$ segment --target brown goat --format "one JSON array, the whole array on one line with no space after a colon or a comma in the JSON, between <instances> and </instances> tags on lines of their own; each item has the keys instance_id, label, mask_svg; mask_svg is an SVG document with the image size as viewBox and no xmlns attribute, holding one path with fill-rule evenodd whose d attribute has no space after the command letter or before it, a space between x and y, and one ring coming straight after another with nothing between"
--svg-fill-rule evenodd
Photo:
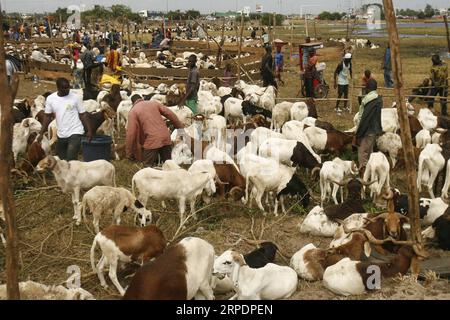
<instances>
[{"instance_id":1,"label":"brown goat","mask_svg":"<svg viewBox=\"0 0 450 320\"><path fill-rule=\"evenodd\" d=\"M227 190L234 201L238 201L244 196L246 183L245 179L235 167L234 165L230 164L222 164L214 163L215 170L221 182L225 183L225 185L221 183L217 183L218 192L221 198L224 199L226 191Z\"/></svg>"},{"instance_id":2,"label":"brown goat","mask_svg":"<svg viewBox=\"0 0 450 320\"><path fill-rule=\"evenodd\" d=\"M329 150L331 152L337 153L341 153L346 146L352 143L353 139L353 136L342 132L337 130L330 130L332 131L327 131L327 140L325 148L325 150Z\"/></svg>"},{"instance_id":3,"label":"brown goat","mask_svg":"<svg viewBox=\"0 0 450 320\"><path fill-rule=\"evenodd\" d=\"M21 165L20 169L28 174L32 173L34 169L41 160L45 158L46 155L44 151L41 146L41 143L34 141L38 133L34 133L33 135L32 133L28 139L27 155Z\"/></svg>"}]
</instances>

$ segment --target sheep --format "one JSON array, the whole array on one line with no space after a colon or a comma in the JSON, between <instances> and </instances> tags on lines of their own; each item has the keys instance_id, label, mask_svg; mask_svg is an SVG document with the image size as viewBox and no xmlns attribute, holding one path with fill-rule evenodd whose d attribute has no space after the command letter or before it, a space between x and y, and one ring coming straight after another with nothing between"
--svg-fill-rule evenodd
<instances>
[{"instance_id":1,"label":"sheep","mask_svg":"<svg viewBox=\"0 0 450 320\"><path fill-rule=\"evenodd\" d=\"M433 188L437 175L438 177L439 172L443 170L445 165L445 160L442 154L442 147L437 144L428 144L422 151L419 157L418 170L417 181L418 191L421 192L422 184L426 184L431 198L435 198Z\"/></svg>"},{"instance_id":2,"label":"sheep","mask_svg":"<svg viewBox=\"0 0 450 320\"><path fill-rule=\"evenodd\" d=\"M422 130L418 132L416 136L415 135L416 148L424 149L427 144L431 144L432 140L432 138L430 133L431 132L425 129L422 129Z\"/></svg>"},{"instance_id":3,"label":"sheep","mask_svg":"<svg viewBox=\"0 0 450 320\"><path fill-rule=\"evenodd\" d=\"M324 209L319 206L316 206L310 210L310 211L299 226L300 233L326 237L332 237L335 233L338 227L337 223L330 220L324 213Z\"/></svg>"},{"instance_id":4,"label":"sheep","mask_svg":"<svg viewBox=\"0 0 450 320\"><path fill-rule=\"evenodd\" d=\"M284 101L286 102L282 102L275 105L272 111L272 123L270 129L276 131L276 132L280 132L282 127L286 122L290 120L291 114L291 109L293 105L293 103Z\"/></svg>"},{"instance_id":5,"label":"sheep","mask_svg":"<svg viewBox=\"0 0 450 320\"><path fill-rule=\"evenodd\" d=\"M438 127L438 120L436 116L434 115L432 111L427 108L421 108L419 112L417 118L420 123L424 129L431 131Z\"/></svg>"},{"instance_id":6,"label":"sheep","mask_svg":"<svg viewBox=\"0 0 450 320\"><path fill-rule=\"evenodd\" d=\"M388 132L377 138L376 145L377 143L378 150L389 155L390 161L391 159L392 168L394 168L397 162L397 159L398 153L402 148L402 144L401 139L399 135L395 133Z\"/></svg>"},{"instance_id":7,"label":"sheep","mask_svg":"<svg viewBox=\"0 0 450 320\"><path fill-rule=\"evenodd\" d=\"M117 116L117 133L120 134L120 127L123 126L127 127L128 119L128 115L133 105L131 100L125 100L121 101L118 107L116 112Z\"/></svg>"},{"instance_id":8,"label":"sheep","mask_svg":"<svg viewBox=\"0 0 450 320\"><path fill-rule=\"evenodd\" d=\"M245 261L247 265L251 268L261 268L269 263L273 263L275 258L276 253L278 248L274 243L265 241L261 241L259 245L260 247L247 254L243 255Z\"/></svg>"},{"instance_id":9,"label":"sheep","mask_svg":"<svg viewBox=\"0 0 450 320\"><path fill-rule=\"evenodd\" d=\"M173 199L177 199L179 203L180 225L183 226L187 220L184 216L185 212L185 205L186 201L190 202L191 215L195 218L195 202L197 197L209 184L209 188L215 192L215 184L213 179L211 179L209 172L190 173L183 169L168 171L162 171L151 168L145 168L137 172L132 179L132 193L146 206L147 202L150 197L160 200Z\"/></svg>"},{"instance_id":10,"label":"sheep","mask_svg":"<svg viewBox=\"0 0 450 320\"><path fill-rule=\"evenodd\" d=\"M27 144L29 136L33 133L38 133L42 130L42 126L37 120L30 118L26 118L22 122L18 124L14 124L13 131L13 136L12 149L14 157L14 162L17 162L18 156L25 153L27 148Z\"/></svg>"},{"instance_id":11,"label":"sheep","mask_svg":"<svg viewBox=\"0 0 450 320\"><path fill-rule=\"evenodd\" d=\"M169 247L155 260L142 266L133 277L129 286L127 289L123 298L126 300L179 300L204 299L213 300L214 298L212 287L212 277L214 262L214 247L203 239L192 237L182 239L179 243Z\"/></svg>"},{"instance_id":12,"label":"sheep","mask_svg":"<svg viewBox=\"0 0 450 320\"><path fill-rule=\"evenodd\" d=\"M322 249L317 248L311 243L305 246L293 255L290 261L290 265L297 273L299 277L309 281L313 281L322 280L324 271L328 267L347 257L352 260L359 260L365 257L369 257L371 253L370 244L362 233L353 233L352 238L350 241L336 248Z\"/></svg>"},{"instance_id":13,"label":"sheep","mask_svg":"<svg viewBox=\"0 0 450 320\"><path fill-rule=\"evenodd\" d=\"M19 285L20 298L23 300L95 300L93 295L87 291L81 288L72 288L68 289L61 285L56 286L50 286L29 280L28 281L20 282ZM7 300L7 295L6 284L2 284L4 285L0 285L0 300Z\"/></svg>"},{"instance_id":14,"label":"sheep","mask_svg":"<svg viewBox=\"0 0 450 320\"><path fill-rule=\"evenodd\" d=\"M95 228L95 232L99 233L99 221L102 214L106 214L113 215L113 222L115 221L118 226L121 220L120 215L127 208L132 208L136 212L135 221L139 214L141 228L142 227L151 223L152 215L151 211L145 209L141 203L133 196L131 192L124 188L117 188L106 186L96 186L85 193L82 199L81 207L83 219L86 221L85 213L87 208L93 215L93 224Z\"/></svg>"},{"instance_id":15,"label":"sheep","mask_svg":"<svg viewBox=\"0 0 450 320\"><path fill-rule=\"evenodd\" d=\"M116 187L115 178L115 166L105 160L98 160L89 162L71 161L60 160L59 157L49 155L39 162L36 168L38 172L44 172L47 170L51 170L59 187L63 193L70 193L72 197L72 201L74 208L74 219L81 222L80 197L80 191L90 189L95 186L100 185Z\"/></svg>"},{"instance_id":16,"label":"sheep","mask_svg":"<svg viewBox=\"0 0 450 320\"><path fill-rule=\"evenodd\" d=\"M297 102L293 104L290 110L290 119L293 120L301 121L308 117L309 113L307 104L304 102Z\"/></svg>"},{"instance_id":17,"label":"sheep","mask_svg":"<svg viewBox=\"0 0 450 320\"><path fill-rule=\"evenodd\" d=\"M317 151L329 150L330 152L337 153L341 153L345 147L351 143L353 139L353 136L339 131L334 129L328 131L323 129L316 126L317 127L309 127L304 130L304 134L305 134L312 148Z\"/></svg>"},{"instance_id":18,"label":"sheep","mask_svg":"<svg viewBox=\"0 0 450 320\"><path fill-rule=\"evenodd\" d=\"M339 204L336 197L339 186L338 184L334 183L334 181L340 182L344 182L345 178L350 175L354 175L358 174L358 169L356 165L353 161L344 161L339 158L336 158L331 161L324 162L320 171L320 178L321 200L321 204L323 207L323 201L325 201L328 195L332 193L332 196L335 204ZM341 204L343 201L343 193L341 190ZM331 191L331 185L333 185L333 191Z\"/></svg>"},{"instance_id":19,"label":"sheep","mask_svg":"<svg viewBox=\"0 0 450 320\"><path fill-rule=\"evenodd\" d=\"M375 152L370 155L369 160L366 166L363 179L366 183L370 181L376 181L370 188L371 191L370 194L371 197L376 196L376 198L380 198L383 188L387 187L388 189L390 186L390 181L389 177L390 165L386 157L383 153L379 152Z\"/></svg>"},{"instance_id":20,"label":"sheep","mask_svg":"<svg viewBox=\"0 0 450 320\"><path fill-rule=\"evenodd\" d=\"M274 160L266 159L253 156L259 163L258 165L253 164L252 168L246 173L246 199L248 199L248 193L247 189L250 181L253 184L252 193L259 208L266 214L261 202L264 192L272 191L276 191L274 213L277 217L278 201L279 199L281 203L282 211L285 212L284 201L285 195L299 195L302 199L301 203L305 208L309 203L310 195L306 187L300 179L295 174L295 168L291 168L280 164ZM250 206L252 201L250 199Z\"/></svg>"},{"instance_id":21,"label":"sheep","mask_svg":"<svg viewBox=\"0 0 450 320\"><path fill-rule=\"evenodd\" d=\"M297 166L302 166L311 169L320 166L321 160L320 156L315 153L308 145L298 141L275 138L269 138L262 143L259 147L258 154L263 157L274 159L283 164Z\"/></svg>"},{"instance_id":22,"label":"sheep","mask_svg":"<svg viewBox=\"0 0 450 320\"><path fill-rule=\"evenodd\" d=\"M119 261L126 262L132 262L141 260L143 263L162 254L166 246L167 242L162 231L154 225L149 225L141 228L137 227L111 225L103 230L95 236L90 252L90 259L93 272L97 273L102 287L106 288L107 285L103 275L103 270L107 262L109 265L109 277L122 296L126 293L117 278L117 266ZM95 250L97 245L101 248L102 255L96 267L95 263Z\"/></svg>"},{"instance_id":23,"label":"sheep","mask_svg":"<svg viewBox=\"0 0 450 320\"><path fill-rule=\"evenodd\" d=\"M440 198L431 199L429 203L427 212L423 219L423 224L424 226L428 226L432 225L435 220L439 217L442 216L448 207L448 205L441 196Z\"/></svg>"},{"instance_id":24,"label":"sheep","mask_svg":"<svg viewBox=\"0 0 450 320\"><path fill-rule=\"evenodd\" d=\"M257 269L250 268L246 263L242 255L234 251L228 250L214 261L214 275L221 277L228 275L233 282L236 293L230 300L241 300L245 299L258 300L264 299L264 300L287 299L296 291L298 282L297 275L295 271L291 268L286 266L279 266L270 262L264 267Z\"/></svg>"},{"instance_id":25,"label":"sheep","mask_svg":"<svg viewBox=\"0 0 450 320\"><path fill-rule=\"evenodd\" d=\"M401 274L405 274L411 266L413 274L418 274L416 263L417 258L427 258L426 254L418 246L405 245L400 248L397 255L388 262L380 263L353 261L348 258L344 258L337 263L327 268L323 274L323 283L325 287L334 293L347 296L363 294L366 289L370 290L379 289L370 281L369 277L374 271L374 267L378 267L381 272L381 278L388 278Z\"/></svg>"}]
</instances>

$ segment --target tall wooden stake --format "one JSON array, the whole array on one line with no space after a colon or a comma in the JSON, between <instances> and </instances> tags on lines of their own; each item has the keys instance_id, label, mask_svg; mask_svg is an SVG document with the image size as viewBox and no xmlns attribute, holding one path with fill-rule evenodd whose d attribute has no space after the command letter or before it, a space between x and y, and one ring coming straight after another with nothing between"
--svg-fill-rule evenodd
<instances>
[{"instance_id":1,"label":"tall wooden stake","mask_svg":"<svg viewBox=\"0 0 450 320\"><path fill-rule=\"evenodd\" d=\"M450 53L450 36L448 22L447 15L445 15L443 16L446 29L446 33L448 49L448 53Z\"/></svg>"},{"instance_id":2,"label":"tall wooden stake","mask_svg":"<svg viewBox=\"0 0 450 320\"><path fill-rule=\"evenodd\" d=\"M216 59L219 70L222 66L222 47L224 44L225 38L224 40L225 24L225 18L223 18L222 23L222 29L220 45L218 45L218 51Z\"/></svg>"},{"instance_id":3,"label":"tall wooden stake","mask_svg":"<svg viewBox=\"0 0 450 320\"><path fill-rule=\"evenodd\" d=\"M128 45L128 53L131 54L132 50L132 46L131 39L130 28L129 21L130 20L126 19L127 29Z\"/></svg>"},{"instance_id":4,"label":"tall wooden stake","mask_svg":"<svg viewBox=\"0 0 450 320\"><path fill-rule=\"evenodd\" d=\"M394 8L392 0L383 0L385 14L389 35L392 65L394 81L394 91L397 98L398 114L401 132L401 138L404 152L406 168L406 179L408 191L408 214L411 226L411 240L417 243L421 243L421 230L419 210L419 196L417 186L416 164L415 164L412 140L405 99L402 91L403 87L402 68L399 44L399 39Z\"/></svg>"},{"instance_id":5,"label":"tall wooden stake","mask_svg":"<svg viewBox=\"0 0 450 320\"><path fill-rule=\"evenodd\" d=\"M238 60L237 58L238 66L238 75L237 73L238 80L241 80L240 63L241 54L242 46L243 35L244 25L244 16L245 15L241 14L240 35L239 39L238 56Z\"/></svg>"},{"instance_id":6,"label":"tall wooden stake","mask_svg":"<svg viewBox=\"0 0 450 320\"><path fill-rule=\"evenodd\" d=\"M272 39L272 43L275 39L276 33L275 27L276 29L276 13L273 13L273 26Z\"/></svg>"},{"instance_id":7,"label":"tall wooden stake","mask_svg":"<svg viewBox=\"0 0 450 320\"><path fill-rule=\"evenodd\" d=\"M18 232L16 222L16 216L14 200L11 188L10 173L12 166L12 142L13 130L12 107L17 92L19 80L17 74L13 78L11 87L7 81L3 31L0 36L0 92L3 92L0 96L1 113L0 132L0 197L3 208L7 230L6 257L6 276L7 298L12 300L16 300L20 299L20 294L18 282L19 264L18 255ZM3 25L3 18L0 4L0 25Z\"/></svg>"}]
</instances>

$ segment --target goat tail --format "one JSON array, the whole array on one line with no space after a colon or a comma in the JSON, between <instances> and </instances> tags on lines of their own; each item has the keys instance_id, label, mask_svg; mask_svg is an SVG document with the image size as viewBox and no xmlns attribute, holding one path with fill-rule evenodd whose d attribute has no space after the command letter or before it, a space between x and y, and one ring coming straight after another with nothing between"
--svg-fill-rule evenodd
<instances>
[{"instance_id":1,"label":"goat tail","mask_svg":"<svg viewBox=\"0 0 450 320\"><path fill-rule=\"evenodd\" d=\"M95 265L95 251L97 244L97 235L94 239L90 252L90 259L91 265L93 272L97 272L97 269Z\"/></svg>"},{"instance_id":2,"label":"goat tail","mask_svg":"<svg viewBox=\"0 0 450 320\"><path fill-rule=\"evenodd\" d=\"M134 177L132 180L132 184L131 191L133 195L136 199L138 199L137 196L136 189L136 185Z\"/></svg>"}]
</instances>

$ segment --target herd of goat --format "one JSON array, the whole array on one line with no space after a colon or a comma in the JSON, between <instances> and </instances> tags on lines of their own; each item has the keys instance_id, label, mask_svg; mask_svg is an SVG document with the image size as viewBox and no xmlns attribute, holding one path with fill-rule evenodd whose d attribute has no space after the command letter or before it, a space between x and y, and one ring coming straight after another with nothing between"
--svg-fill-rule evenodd
<instances>
[{"instance_id":1,"label":"herd of goat","mask_svg":"<svg viewBox=\"0 0 450 320\"><path fill-rule=\"evenodd\" d=\"M61 192L71 194L75 221L80 224L88 211L92 213L96 233L90 253L92 268L98 275L102 286L107 287L103 272L109 265L109 278L124 299L212 299L216 296L233 292L232 299L286 299L296 292L299 280L322 281L324 286L336 294L356 295L372 289L367 282L369 267L379 266L383 279L410 271L417 275L417 260L428 257L423 247L415 245L407 239L408 219L408 198L391 184L390 174L404 165L396 106L382 109L383 134L377 140L377 151L372 154L362 178L358 177L358 168L353 161L341 159L348 156L356 126L344 132L337 129L330 123L319 120L314 101L276 103L275 88L264 88L238 81L232 89L201 80L199 95L198 115L194 116L188 107L178 108L177 104L186 92L183 85L161 85L156 88L123 79L121 95L122 100L116 109L107 103L108 89L97 92L76 90L88 111L92 127L99 133L111 135L114 139L112 154L115 160L123 159L124 146L118 143L119 132L126 126L132 95L139 94L146 100L155 100L169 107L185 125L184 133L172 132L173 156L159 168L143 168L130 177L131 190L117 186L114 162L99 160L88 162L62 160L51 154L56 137L56 122L52 123L41 144L34 139L42 127L41 122L47 93L32 100L16 100L13 112L15 121L13 138L14 172L23 175L51 171ZM163 231L154 224L150 199L161 201L164 208L169 200L177 200L180 217L180 229L196 217L196 203L200 197L208 204L216 194L218 198L241 202L251 207L254 200L264 215L271 211L278 216L278 206L285 214L285 200L293 199L309 212L299 225L299 233L333 238L328 248L318 248L311 243L301 248L291 257L289 266L276 265L274 260L281 247L269 241L257 242L258 249L245 255L230 249L217 257L212 245L200 238L189 237L169 246ZM426 185L430 198L420 198L420 204L424 238L436 239L440 249L450 250L450 217L448 191L450 180L450 138L448 118L436 116L426 108L420 109L416 117L413 106L409 105L410 134L414 137L419 186ZM119 263L136 262L142 264L125 290L120 283L116 271ZM134 211L136 227L120 225L120 214L128 209ZM366 190L376 205L386 210L381 214L367 213L365 207ZM372 249L383 255L392 254L383 262L370 260ZM320 184L320 197L315 197L311 188L315 180ZM100 221L109 216L115 224L102 229ZM97 245L103 254L96 264L95 257ZM324 153L332 154L334 159L323 162ZM310 177L301 178L298 173L306 171ZM321 204L310 208L312 199ZM76 297L90 297L81 291ZM186 216L186 202L191 211Z\"/></svg>"}]
</instances>

